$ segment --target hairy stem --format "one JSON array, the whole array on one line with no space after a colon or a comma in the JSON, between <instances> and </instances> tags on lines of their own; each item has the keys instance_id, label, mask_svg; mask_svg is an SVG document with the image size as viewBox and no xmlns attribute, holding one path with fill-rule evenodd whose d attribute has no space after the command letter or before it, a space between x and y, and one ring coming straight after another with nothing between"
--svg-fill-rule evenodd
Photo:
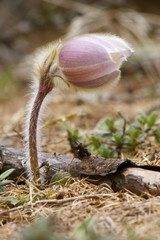
<instances>
[{"instance_id":1,"label":"hairy stem","mask_svg":"<svg viewBox=\"0 0 160 240\"><path fill-rule=\"evenodd\" d=\"M37 140L37 130L38 120L40 109L42 105L43 101L49 92L53 89L53 85L52 83L48 84L47 85L45 81L40 83L38 91L38 92L34 101L34 102L31 113L29 125L29 153L30 159L31 171L33 176L33 180L36 181L39 179L40 179L39 167L38 163L38 159Z\"/></svg>"}]
</instances>

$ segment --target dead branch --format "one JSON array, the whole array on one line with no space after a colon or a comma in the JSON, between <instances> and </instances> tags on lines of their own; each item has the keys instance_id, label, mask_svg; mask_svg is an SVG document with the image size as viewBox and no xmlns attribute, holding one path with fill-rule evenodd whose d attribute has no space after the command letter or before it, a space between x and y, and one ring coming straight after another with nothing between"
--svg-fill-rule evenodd
<instances>
[{"instance_id":1,"label":"dead branch","mask_svg":"<svg viewBox=\"0 0 160 240\"><path fill-rule=\"evenodd\" d=\"M107 159L97 156L88 156L82 159L74 158L67 156L56 154L40 153L41 173L45 181L49 182L52 176L57 172L62 170L70 173L72 177L78 176L81 177L85 177L89 181L96 184L101 184L106 183L115 191L120 191L123 189L127 189L139 195L141 195L146 192L155 195L160 195L160 166L138 166L130 160L126 159ZM0 174L8 169L13 168L16 170L10 175L10 179L16 180L22 175L27 178L27 166L25 162L25 158L23 150L11 148L0 147L1 157L1 164Z\"/></svg>"}]
</instances>

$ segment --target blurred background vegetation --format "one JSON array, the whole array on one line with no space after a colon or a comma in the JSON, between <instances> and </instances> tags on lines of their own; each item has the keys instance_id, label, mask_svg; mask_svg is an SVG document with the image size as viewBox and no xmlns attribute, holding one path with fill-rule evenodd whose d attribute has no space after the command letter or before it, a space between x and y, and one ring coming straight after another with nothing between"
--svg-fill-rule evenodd
<instances>
[{"instance_id":1,"label":"blurred background vegetation","mask_svg":"<svg viewBox=\"0 0 160 240\"><path fill-rule=\"evenodd\" d=\"M124 89L126 95L127 93L136 98L143 97L154 97L158 95L157 86L159 84L160 68L159 70L160 58L159 54L160 46L160 4L159 0L150 1L142 0L51 0L29 0L25 1L21 0L0 0L0 17L1 15L0 27L0 103L16 94L21 93L30 79L30 75L32 52L37 48L45 44L58 38L68 38L72 36L88 32L107 32L119 35L127 39L134 46L135 53L131 60L125 65L123 73L125 82L125 76L127 76L127 81ZM128 100L128 95L122 97Z\"/></svg>"}]
</instances>

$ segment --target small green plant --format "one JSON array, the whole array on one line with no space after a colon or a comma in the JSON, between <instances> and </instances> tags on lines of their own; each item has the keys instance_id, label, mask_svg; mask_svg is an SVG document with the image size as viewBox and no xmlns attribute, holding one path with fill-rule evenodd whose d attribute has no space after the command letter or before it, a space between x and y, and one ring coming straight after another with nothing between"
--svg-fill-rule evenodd
<instances>
[{"instance_id":1,"label":"small green plant","mask_svg":"<svg viewBox=\"0 0 160 240\"><path fill-rule=\"evenodd\" d=\"M129 152L131 153L135 151L138 146L142 148L146 146L151 143L160 143L160 122L158 119L158 114L155 112L150 113L152 114L147 115L143 113L137 116L134 122L128 121L123 118L121 118L114 120L108 118L104 118L99 121L96 125L91 134L88 133L82 134L76 129L70 129L70 136L72 136L72 143L77 140L82 142L86 147L87 145L88 150L94 154L97 154L103 157L108 158L112 158L117 157L123 152Z\"/></svg>"},{"instance_id":2,"label":"small green plant","mask_svg":"<svg viewBox=\"0 0 160 240\"><path fill-rule=\"evenodd\" d=\"M7 170L1 174L0 175L0 195L2 195L2 197L0 197L0 203L1 203L10 207L15 206L23 205L26 201L26 199L24 199L22 194L20 194L15 197L7 194L9 196L6 196L6 193L7 189L3 186L5 186L15 181L11 180L6 180L6 178L10 176L15 169L9 169ZM3 194L5 191L5 196L3 196Z\"/></svg>"}]
</instances>

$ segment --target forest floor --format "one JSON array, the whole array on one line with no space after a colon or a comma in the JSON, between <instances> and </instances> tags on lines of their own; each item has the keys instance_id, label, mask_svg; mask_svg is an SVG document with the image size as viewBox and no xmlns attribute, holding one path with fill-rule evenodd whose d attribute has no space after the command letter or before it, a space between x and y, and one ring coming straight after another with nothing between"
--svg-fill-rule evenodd
<instances>
[{"instance_id":1,"label":"forest floor","mask_svg":"<svg viewBox=\"0 0 160 240\"><path fill-rule=\"evenodd\" d=\"M153 196L148 193L138 196L131 192L124 190L121 192L115 192L106 185L103 184L98 186L88 182L84 179L75 178L63 185L54 185L48 186L44 189L35 188L28 180L24 186L14 182L6 186L6 191L2 192L0 199L0 208L1 206L0 221L1 225L0 230L1 239L5 240L9 240L13 239L13 235L20 232L22 226L28 225L36 219L42 217L55 216L55 227L56 231L61 233L63 237L73 235L73 230L83 222L91 217L95 220L94 227L98 233L111 234L111 239L160 239L160 211L159 196ZM68 93L66 99L66 93L55 95L45 111L44 122L50 122L54 120L54 125L48 129L44 129L42 137L42 151L52 153L57 152L65 155L70 154L70 148L67 139L67 134L60 123L62 119L67 118L71 127L74 126L81 131L88 131L94 128L95 124L102 118L107 116L114 119L118 118L120 113L123 117L134 119L139 113L151 111L159 100L156 98L142 98L134 99L134 97L128 94L128 100L122 100L124 94L125 82L122 82L112 93L113 96L119 96L119 98L98 99L92 96L92 100L85 100L79 95L77 98L76 94ZM0 122L1 130L0 145L19 148L23 148L23 143L22 134L24 122L24 117L28 97L24 89L21 93L14 96L0 104ZM139 163L143 162L150 164L152 159L160 153L158 144L151 146L146 146L146 149L136 149L136 152L132 154L132 160L136 159ZM27 205L27 203L33 203L37 200L46 200L48 199L55 199L62 200L61 202L50 204L46 202L36 205ZM97 196L97 198L87 197L87 195ZM160 111L157 110L158 115L160 116Z\"/></svg>"}]
</instances>

